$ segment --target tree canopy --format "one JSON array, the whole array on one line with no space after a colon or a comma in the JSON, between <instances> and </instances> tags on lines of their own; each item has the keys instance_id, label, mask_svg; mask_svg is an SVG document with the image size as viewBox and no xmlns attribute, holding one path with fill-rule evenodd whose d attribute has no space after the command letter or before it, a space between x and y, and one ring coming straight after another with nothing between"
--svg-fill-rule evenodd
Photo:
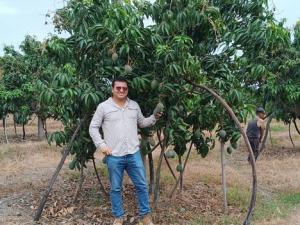
<instances>
[{"instance_id":1,"label":"tree canopy","mask_svg":"<svg viewBox=\"0 0 300 225\"><path fill-rule=\"evenodd\" d=\"M241 121L245 121L258 105L264 106L275 115L277 119L289 122L300 118L300 71L299 67L300 35L300 26L298 21L293 31L286 29L283 21L277 21L274 17L274 10L270 9L267 0L244 1L238 0L158 0L152 3L147 1L69 0L65 7L57 10L53 17L56 30L69 32L69 38L63 38L53 35L42 43L31 37L26 37L19 52L10 47L6 47L4 56L0 58L0 67L2 72L0 84L0 98L2 115L14 112L24 125L32 113L37 113L46 118L52 117L62 122L65 130L52 133L49 138L49 142L55 141L57 145L64 145L70 141L79 120L85 118L77 137L72 144L71 152L74 156L71 168L79 168L94 157L95 148L88 134L88 127L96 106L110 96L111 80L119 75L129 79L130 97L138 101L145 115L150 115L158 102L162 103L165 107L164 115L154 128L139 130L145 144L141 146L144 154L150 153L149 137L156 133L162 140L164 147L172 147L179 157L180 166L182 157L186 151L188 143L192 143L200 155L204 158L214 146L216 138L220 138L235 148L240 137L238 128L221 105L210 93L197 91L194 84L201 84L213 89L226 100ZM144 23L146 17L154 22L150 26ZM212 135L213 130L217 130L217 136Z\"/></svg>"}]
</instances>

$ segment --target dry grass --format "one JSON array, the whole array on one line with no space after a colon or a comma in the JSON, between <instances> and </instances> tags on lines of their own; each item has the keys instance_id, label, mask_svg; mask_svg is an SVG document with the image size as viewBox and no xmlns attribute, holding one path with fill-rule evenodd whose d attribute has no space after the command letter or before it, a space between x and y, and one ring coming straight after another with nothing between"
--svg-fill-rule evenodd
<instances>
[{"instance_id":1,"label":"dry grass","mask_svg":"<svg viewBox=\"0 0 300 225\"><path fill-rule=\"evenodd\" d=\"M259 224L257 222L257 225L299 225L300 224L300 220L299 209L298 210L294 210L291 214L289 218L286 219L280 218L273 219L268 221L264 220L260 221Z\"/></svg>"},{"instance_id":2,"label":"dry grass","mask_svg":"<svg viewBox=\"0 0 300 225\"><path fill-rule=\"evenodd\" d=\"M23 142L22 137L23 132L22 130L22 126L17 124L16 129L16 133L15 133L13 120L13 116L9 115L7 118L7 123L6 121L8 139L10 143ZM34 114L25 127L25 131L26 135L25 137L26 141L37 141L38 123L38 119ZM64 129L61 123L52 119L47 119L46 123L47 125L47 132L50 133L54 131L60 130ZM3 125L1 121L0 126L0 145L6 143L5 139Z\"/></svg>"},{"instance_id":3,"label":"dry grass","mask_svg":"<svg viewBox=\"0 0 300 225\"><path fill-rule=\"evenodd\" d=\"M2 169L0 172L1 174L6 173L17 173L29 169L34 169L39 168L52 163L57 163L60 157L60 153L58 148L54 146L50 146L45 142L27 142L25 143L17 144L1 145L0 158L2 165Z\"/></svg>"},{"instance_id":4,"label":"dry grass","mask_svg":"<svg viewBox=\"0 0 300 225\"><path fill-rule=\"evenodd\" d=\"M259 170L260 185L267 187L271 187L272 190L278 192L300 192L300 155L297 156L286 158L279 160L280 159L275 159L271 161L267 160L262 160L258 162L257 167L258 172Z\"/></svg>"},{"instance_id":5,"label":"dry grass","mask_svg":"<svg viewBox=\"0 0 300 225\"><path fill-rule=\"evenodd\" d=\"M28 186L28 185L32 185L36 186L43 185L53 171L56 166L58 162L60 157L60 153L56 147L49 146L46 142L41 142L37 143L27 142L29 143L3 145L1 146L0 155L1 170L0 171L0 190L1 188L0 196L5 196L9 195L13 193L17 193Z\"/></svg>"}]
</instances>

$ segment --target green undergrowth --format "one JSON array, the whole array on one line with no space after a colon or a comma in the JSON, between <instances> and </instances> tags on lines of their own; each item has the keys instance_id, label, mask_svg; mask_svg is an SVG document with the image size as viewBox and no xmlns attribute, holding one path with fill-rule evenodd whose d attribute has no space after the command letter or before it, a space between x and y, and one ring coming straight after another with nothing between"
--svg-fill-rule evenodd
<instances>
[{"instance_id":1,"label":"green undergrowth","mask_svg":"<svg viewBox=\"0 0 300 225\"><path fill-rule=\"evenodd\" d=\"M271 127L271 131L273 132L277 132L280 133L286 131L287 130L285 126L282 124L275 124L273 125L272 123Z\"/></svg>"},{"instance_id":2,"label":"green undergrowth","mask_svg":"<svg viewBox=\"0 0 300 225\"><path fill-rule=\"evenodd\" d=\"M278 218L284 219L289 217L290 213L297 207L300 206L300 193L264 193L258 192L256 206L253 216L253 222L258 225L263 220L270 220ZM215 224L222 225L240 225L242 222L247 211L249 204L250 194L249 190L234 186L228 188L227 196L228 200L228 205L232 207L240 209L239 216L234 213L220 217L212 215L206 216L199 216L193 221L188 225L211 225Z\"/></svg>"},{"instance_id":3,"label":"green undergrowth","mask_svg":"<svg viewBox=\"0 0 300 225\"><path fill-rule=\"evenodd\" d=\"M270 199L268 199L265 197L258 198L257 208L255 211L254 216L254 220L257 221L264 219L281 218L287 218L292 210L296 207L300 205L300 193L280 193L282 194L278 194Z\"/></svg>"}]
</instances>

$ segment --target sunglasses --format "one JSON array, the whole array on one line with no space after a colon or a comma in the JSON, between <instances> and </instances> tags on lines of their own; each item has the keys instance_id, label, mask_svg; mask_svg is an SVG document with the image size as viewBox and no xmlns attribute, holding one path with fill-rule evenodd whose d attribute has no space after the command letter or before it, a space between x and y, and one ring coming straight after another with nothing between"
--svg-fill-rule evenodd
<instances>
[{"instance_id":1,"label":"sunglasses","mask_svg":"<svg viewBox=\"0 0 300 225\"><path fill-rule=\"evenodd\" d=\"M124 90L122 91L127 91L128 89L128 87L118 87L120 86L116 87L116 90L119 91Z\"/></svg>"}]
</instances>

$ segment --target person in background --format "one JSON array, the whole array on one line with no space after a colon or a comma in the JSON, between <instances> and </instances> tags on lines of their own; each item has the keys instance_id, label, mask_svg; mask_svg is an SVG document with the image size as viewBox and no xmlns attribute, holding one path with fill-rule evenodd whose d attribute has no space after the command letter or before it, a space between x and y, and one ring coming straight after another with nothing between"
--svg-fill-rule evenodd
<instances>
[{"instance_id":1,"label":"person in background","mask_svg":"<svg viewBox=\"0 0 300 225\"><path fill-rule=\"evenodd\" d=\"M246 133L250 143L255 159L256 161L259 154L259 147L261 142L264 135L265 125L265 111L262 107L258 107L256 110L256 118L248 122L247 130ZM250 161L250 156L248 156L248 161Z\"/></svg>"},{"instance_id":2,"label":"person in background","mask_svg":"<svg viewBox=\"0 0 300 225\"><path fill-rule=\"evenodd\" d=\"M110 183L111 185L110 196L112 207L112 213L115 218L113 225L122 225L124 221L124 212L122 198L122 186L124 171L126 171L134 184L138 201L139 214L142 225L154 225L151 220L147 180L144 166L139 149L138 127L142 128L146 127L153 126L163 113L157 113L147 118L144 117L138 104L134 101L128 98L128 83L126 79L122 78L117 78L112 81L112 97L99 104L90 123L89 132L92 139L95 145L106 157L106 163L108 167ZM104 138L99 131L101 126Z\"/></svg>"}]
</instances>

